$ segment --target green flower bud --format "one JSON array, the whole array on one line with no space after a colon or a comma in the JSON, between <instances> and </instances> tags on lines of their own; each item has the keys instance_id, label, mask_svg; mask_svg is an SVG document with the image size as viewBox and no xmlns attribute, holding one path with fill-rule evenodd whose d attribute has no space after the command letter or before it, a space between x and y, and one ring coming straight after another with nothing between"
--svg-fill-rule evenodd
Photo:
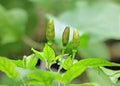
<instances>
[{"instance_id":1,"label":"green flower bud","mask_svg":"<svg viewBox=\"0 0 120 86\"><path fill-rule=\"evenodd\" d=\"M79 31L76 29L74 29L73 36L73 47L76 48L79 46L80 40Z\"/></svg>"},{"instance_id":2,"label":"green flower bud","mask_svg":"<svg viewBox=\"0 0 120 86\"><path fill-rule=\"evenodd\" d=\"M62 42L65 47L67 45L69 40L70 28L68 27L66 27L62 35Z\"/></svg>"},{"instance_id":3,"label":"green flower bud","mask_svg":"<svg viewBox=\"0 0 120 86\"><path fill-rule=\"evenodd\" d=\"M46 32L46 37L48 41L49 42L53 42L55 38L55 34L54 25L54 21L53 20L49 20Z\"/></svg>"}]
</instances>

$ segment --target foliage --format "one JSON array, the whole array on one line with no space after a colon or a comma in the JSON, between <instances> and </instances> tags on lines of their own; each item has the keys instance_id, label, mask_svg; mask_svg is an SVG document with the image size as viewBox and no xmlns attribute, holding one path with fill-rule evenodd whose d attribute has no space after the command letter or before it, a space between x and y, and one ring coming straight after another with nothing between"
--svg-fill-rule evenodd
<instances>
[{"instance_id":1,"label":"foliage","mask_svg":"<svg viewBox=\"0 0 120 86\"><path fill-rule=\"evenodd\" d=\"M4 57L1 57L0 60L0 70L6 73L8 77L9 76L11 78L16 78L17 76L16 65L10 60ZM9 67L10 66L12 67Z\"/></svg>"},{"instance_id":2,"label":"foliage","mask_svg":"<svg viewBox=\"0 0 120 86\"><path fill-rule=\"evenodd\" d=\"M62 54L57 56L56 57L54 49L51 48L51 44L47 43L46 43L44 47L42 52L40 52L32 48L33 54L28 56L24 56L22 60L14 60L8 59L4 57L0 57L0 70L5 73L8 77L13 79L13 80L21 85L25 86L30 85L35 85L54 86L52 85L56 86L62 84L66 86L98 86L95 84L100 84L98 83L90 83L76 84L72 83L72 81L83 73L88 68L97 69L99 74L99 70L104 73L105 73L108 71L110 71L110 73L105 75L107 76L107 78L111 79L111 83L115 85L117 81L119 76L120 76L119 71L114 72L103 67L104 66L120 66L120 64L114 63L103 59L97 58L91 58L79 60L76 59L75 56L77 49L73 47L72 49L73 51L71 55L68 54L67 58L64 58L65 54L65 50L67 45L63 45ZM55 63L56 63L59 65L59 69L57 71L51 68L51 66ZM36 67L38 60L41 60L42 64L44 64L44 65L40 67L42 68ZM79 43L78 40L80 39L74 39L74 37L73 36L74 41L72 40L71 44L72 43L76 40L78 44ZM79 37L79 32L73 34L78 37ZM62 68L66 70L67 71L63 72L61 70ZM112 78L106 75L110 75L114 76ZM52 34L50 33L45 33L48 34ZM49 43L49 40L48 41Z\"/></svg>"},{"instance_id":3,"label":"foliage","mask_svg":"<svg viewBox=\"0 0 120 86\"><path fill-rule=\"evenodd\" d=\"M62 85L71 86L120 86L120 81L117 80L120 76L119 70L116 71L108 69L102 66L119 66L118 64L114 64L110 62L103 59L111 60L110 54L111 54L108 48L104 42L105 41L110 39L114 39L119 40L120 35L119 34L119 15L120 11L119 4L113 2L119 2L119 0L104 1L90 0L11 0L13 1L5 0L0 0L0 56L1 54L0 63L0 70L6 74L10 78L4 78L0 81L1 85L12 86L26 85L37 86L41 85L42 86L46 85L47 86L51 85L52 86ZM52 36L47 38L47 42L44 47L41 44L36 42L42 39L41 33L44 34L40 29L44 30L46 26L45 18L49 13L54 16L54 19L55 33L49 34L54 30L49 30L47 36ZM74 36L70 35L74 32L74 27L77 27L80 34L79 40L74 40L77 42L81 42L77 44L76 48L74 47L75 43L73 41ZM2 56L7 56L11 58L17 59L21 56L26 53L27 55L32 52L28 50L28 46L33 47L32 49L31 49L33 53L28 56L24 56L23 59L16 60L8 59ZM69 34L63 36L63 42L61 42L62 32L63 34L65 26L70 27L70 32L65 31L65 34ZM85 77L85 81L80 81L83 79L82 74L86 71ZM41 64L40 68L37 63L40 59ZM58 69L53 68L54 65L59 65ZM118 45L114 46L119 49ZM29 36L28 39L24 38ZM49 26L53 28L53 25ZM34 47L37 43L37 47ZM42 51L36 51L40 49ZM88 58L90 59L82 59L84 58ZM30 39L29 37L34 37ZM91 59L88 57L93 57ZM95 59L94 57L99 57ZM102 59L98 59L98 58L102 58ZM27 46L24 45L27 44ZM43 47L43 51L42 48ZM118 51L119 54L119 50Z\"/></svg>"},{"instance_id":4,"label":"foliage","mask_svg":"<svg viewBox=\"0 0 120 86\"><path fill-rule=\"evenodd\" d=\"M120 66L119 64L112 63L105 60L100 59L96 58L92 59L85 59L81 60L74 64L68 69L67 70L65 73L60 74L56 72L51 70L52 71L37 69L39 68L34 68L35 66L36 60L33 60L38 57L34 54L31 56L26 57L25 56L26 60L25 62L24 59L18 62L17 60L16 62L9 59L8 59L1 57L1 59L0 59L2 66L1 64L0 70L1 70L11 78L16 79L16 76L19 80L22 74L22 79L26 80L24 82L26 83L20 83L23 84L44 84L46 86L50 86L50 84L51 84L53 80L55 80L64 84L65 83L71 83L69 82L78 76L82 74L82 72L84 72L86 68L90 67L95 68L93 67L108 66ZM23 72L27 72L26 73L25 76L23 76ZM23 71L22 73L20 70L22 69L19 68L22 68ZM17 67L16 70L15 69L15 67ZM14 70L15 72L13 72L13 68ZM69 60L67 59L66 59L67 61ZM21 65L25 64L24 65L24 66ZM11 65L11 67L8 66ZM65 67L64 65L63 69ZM18 73L19 75L19 76L17 75ZM22 62L23 64L20 63ZM33 67L30 66L32 65ZM89 84L87 85L89 86ZM77 86L76 84L75 86ZM3 62L5 63L2 63ZM118 73L119 75L119 72Z\"/></svg>"}]
</instances>

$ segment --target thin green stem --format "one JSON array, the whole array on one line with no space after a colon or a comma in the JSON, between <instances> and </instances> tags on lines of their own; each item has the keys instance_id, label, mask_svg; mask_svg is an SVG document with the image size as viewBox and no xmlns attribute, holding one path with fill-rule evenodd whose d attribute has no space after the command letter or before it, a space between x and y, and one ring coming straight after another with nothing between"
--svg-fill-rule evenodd
<instances>
[{"instance_id":1,"label":"thin green stem","mask_svg":"<svg viewBox=\"0 0 120 86\"><path fill-rule=\"evenodd\" d=\"M62 64L63 57L65 52L66 46L63 46L62 50L62 54L61 59L60 66L58 70L58 72L59 74L61 70L63 65ZM61 85L58 81L58 86L62 86Z\"/></svg>"},{"instance_id":2,"label":"thin green stem","mask_svg":"<svg viewBox=\"0 0 120 86\"><path fill-rule=\"evenodd\" d=\"M53 42L52 41L48 41L47 44L50 46L52 46Z\"/></svg>"},{"instance_id":3,"label":"thin green stem","mask_svg":"<svg viewBox=\"0 0 120 86\"><path fill-rule=\"evenodd\" d=\"M49 64L46 60L45 65L46 63L46 69L50 71L51 71L51 64Z\"/></svg>"},{"instance_id":4,"label":"thin green stem","mask_svg":"<svg viewBox=\"0 0 120 86\"><path fill-rule=\"evenodd\" d=\"M31 86L28 84L26 84L22 78L21 76L20 79L23 85L21 86Z\"/></svg>"},{"instance_id":5,"label":"thin green stem","mask_svg":"<svg viewBox=\"0 0 120 86\"><path fill-rule=\"evenodd\" d=\"M27 69L27 57L25 55L23 60L24 62L24 68ZM23 79L21 78L23 85L24 86L30 86L30 85L25 83Z\"/></svg>"},{"instance_id":6,"label":"thin green stem","mask_svg":"<svg viewBox=\"0 0 120 86\"><path fill-rule=\"evenodd\" d=\"M73 49L72 53L73 51L72 57L72 61L74 61L75 56L77 51L78 50L74 49Z\"/></svg>"},{"instance_id":7,"label":"thin green stem","mask_svg":"<svg viewBox=\"0 0 120 86\"><path fill-rule=\"evenodd\" d=\"M65 51L66 47L67 46L63 46L62 51L62 56L64 56Z\"/></svg>"},{"instance_id":8,"label":"thin green stem","mask_svg":"<svg viewBox=\"0 0 120 86\"><path fill-rule=\"evenodd\" d=\"M51 68L51 64L48 65L48 70L51 71L52 71Z\"/></svg>"},{"instance_id":9,"label":"thin green stem","mask_svg":"<svg viewBox=\"0 0 120 86\"><path fill-rule=\"evenodd\" d=\"M23 85L23 86L27 86L26 85L23 79L21 77L21 81Z\"/></svg>"},{"instance_id":10,"label":"thin green stem","mask_svg":"<svg viewBox=\"0 0 120 86\"><path fill-rule=\"evenodd\" d=\"M62 66L62 62L64 54L66 47L67 46L63 46L62 50L62 54L61 59L60 66L58 70L58 72L59 74L61 70L63 65Z\"/></svg>"}]
</instances>

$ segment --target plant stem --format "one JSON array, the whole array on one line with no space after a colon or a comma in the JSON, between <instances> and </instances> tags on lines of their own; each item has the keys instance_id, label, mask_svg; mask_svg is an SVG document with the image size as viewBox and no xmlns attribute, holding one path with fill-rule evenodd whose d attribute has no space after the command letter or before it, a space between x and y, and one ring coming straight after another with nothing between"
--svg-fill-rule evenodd
<instances>
[{"instance_id":1,"label":"plant stem","mask_svg":"<svg viewBox=\"0 0 120 86\"><path fill-rule=\"evenodd\" d=\"M21 79L23 86L26 86L24 81L21 77Z\"/></svg>"},{"instance_id":2,"label":"plant stem","mask_svg":"<svg viewBox=\"0 0 120 86\"><path fill-rule=\"evenodd\" d=\"M75 49L72 50L73 54L72 56L72 60L73 62L77 51L76 49Z\"/></svg>"},{"instance_id":3,"label":"plant stem","mask_svg":"<svg viewBox=\"0 0 120 86\"><path fill-rule=\"evenodd\" d=\"M50 46L54 45L53 44L53 42L49 41L46 43Z\"/></svg>"},{"instance_id":4,"label":"plant stem","mask_svg":"<svg viewBox=\"0 0 120 86\"><path fill-rule=\"evenodd\" d=\"M51 65L52 64L48 65L48 70L51 71L53 71L51 69Z\"/></svg>"},{"instance_id":5,"label":"plant stem","mask_svg":"<svg viewBox=\"0 0 120 86\"><path fill-rule=\"evenodd\" d=\"M31 86L28 84L26 84L22 78L21 76L20 78L21 80L23 85L20 86Z\"/></svg>"},{"instance_id":6,"label":"plant stem","mask_svg":"<svg viewBox=\"0 0 120 86\"><path fill-rule=\"evenodd\" d=\"M24 64L24 68L27 69L27 57L25 55L23 59ZM23 79L21 78L23 85L24 86L30 86L30 85L25 83Z\"/></svg>"},{"instance_id":7,"label":"plant stem","mask_svg":"<svg viewBox=\"0 0 120 86\"><path fill-rule=\"evenodd\" d=\"M66 47L67 46L63 46L62 49L62 54L61 59L60 66L58 70L58 72L59 74L62 68L62 62L64 54ZM58 86L62 86L61 85L58 81Z\"/></svg>"},{"instance_id":8,"label":"plant stem","mask_svg":"<svg viewBox=\"0 0 120 86\"><path fill-rule=\"evenodd\" d=\"M66 47L67 46L63 46L62 50L62 54L61 59L60 66L58 70L58 74L61 70L62 68L62 62L64 54Z\"/></svg>"}]
</instances>

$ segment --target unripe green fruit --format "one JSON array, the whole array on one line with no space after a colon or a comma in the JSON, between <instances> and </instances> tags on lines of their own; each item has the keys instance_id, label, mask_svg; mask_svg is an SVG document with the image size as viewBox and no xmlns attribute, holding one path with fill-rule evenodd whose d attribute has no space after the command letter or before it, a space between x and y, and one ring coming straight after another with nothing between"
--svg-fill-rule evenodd
<instances>
[{"instance_id":1,"label":"unripe green fruit","mask_svg":"<svg viewBox=\"0 0 120 86\"><path fill-rule=\"evenodd\" d=\"M53 20L49 20L46 32L46 37L48 41L49 42L53 42L55 38L55 34L54 25L54 21Z\"/></svg>"},{"instance_id":2,"label":"unripe green fruit","mask_svg":"<svg viewBox=\"0 0 120 86\"><path fill-rule=\"evenodd\" d=\"M73 34L73 47L76 48L78 47L80 42L80 38L79 31L76 29L74 29Z\"/></svg>"},{"instance_id":3,"label":"unripe green fruit","mask_svg":"<svg viewBox=\"0 0 120 86\"><path fill-rule=\"evenodd\" d=\"M66 27L62 35L62 40L63 46L66 46L67 45L69 40L70 28L68 27Z\"/></svg>"}]
</instances>

